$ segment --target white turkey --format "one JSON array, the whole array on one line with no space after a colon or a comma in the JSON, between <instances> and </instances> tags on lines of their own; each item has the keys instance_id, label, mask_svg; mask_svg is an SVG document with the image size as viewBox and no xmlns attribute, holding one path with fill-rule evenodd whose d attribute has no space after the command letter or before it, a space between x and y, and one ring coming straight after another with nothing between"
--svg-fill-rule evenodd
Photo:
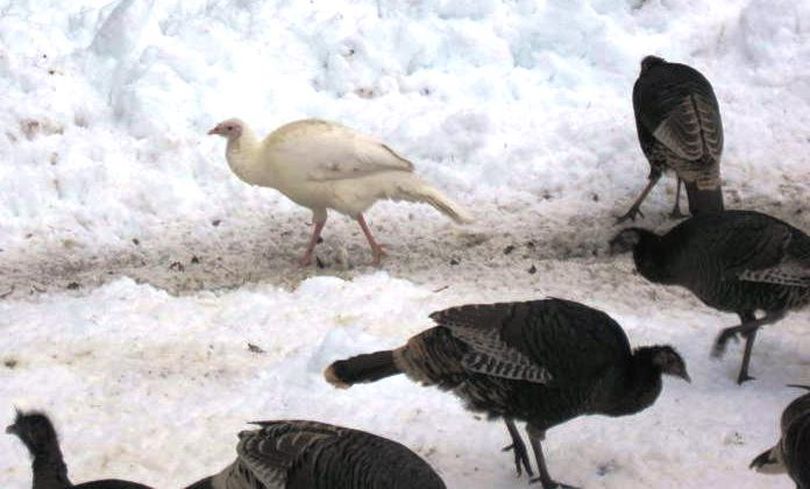
<instances>
[{"instance_id":1,"label":"white turkey","mask_svg":"<svg viewBox=\"0 0 810 489\"><path fill-rule=\"evenodd\" d=\"M385 253L382 247L374 238L362 214L379 200L385 199L427 203L458 223L466 223L472 221L465 211L415 174L413 164L379 141L339 124L315 119L300 120L283 125L261 140L240 119L229 119L219 124L207 133L220 135L227 139L226 158L231 169L239 178L249 184L274 188L298 204L311 209L313 213L313 233L300 263L303 267L311 263L313 253L327 218L327 208L355 218L371 246L374 264L378 264Z\"/></svg>"}]
</instances>

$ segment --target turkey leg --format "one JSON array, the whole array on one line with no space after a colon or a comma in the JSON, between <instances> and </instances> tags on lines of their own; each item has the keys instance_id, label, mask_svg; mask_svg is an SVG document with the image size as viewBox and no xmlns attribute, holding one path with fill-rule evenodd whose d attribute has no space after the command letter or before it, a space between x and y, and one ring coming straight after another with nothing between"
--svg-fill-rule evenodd
<instances>
[{"instance_id":1,"label":"turkey leg","mask_svg":"<svg viewBox=\"0 0 810 489\"><path fill-rule=\"evenodd\" d=\"M656 185L661 176L661 171L651 171L649 178L649 182L640 195L630 208L626 214L618 218L616 224L620 224L628 219L635 221L636 214L644 217L643 213L640 210L640 206L654 186Z\"/></svg>"},{"instance_id":2,"label":"turkey leg","mask_svg":"<svg viewBox=\"0 0 810 489\"><path fill-rule=\"evenodd\" d=\"M725 351L726 344L730 338L735 338L738 333L746 338L746 344L738 379L738 384L754 379L748 375L748 370L751 352L758 328L774 323L781 319L785 316L785 311L768 312L762 319L756 319L752 313L744 313L739 315L743 323L738 326L723 329L716 339L712 351L712 356L720 358Z\"/></svg>"},{"instance_id":3,"label":"turkey leg","mask_svg":"<svg viewBox=\"0 0 810 489\"><path fill-rule=\"evenodd\" d=\"M313 231L311 238L304 255L302 257L299 261L299 265L303 267L309 265L312 261L312 257L314 249L320 238L321 233L326 221L325 219L322 221L315 221Z\"/></svg>"},{"instance_id":4,"label":"turkey leg","mask_svg":"<svg viewBox=\"0 0 810 489\"><path fill-rule=\"evenodd\" d=\"M382 256L386 254L382 246L376 242L362 214L359 214L356 219L369 243L373 254L373 259L372 264L376 266L380 264Z\"/></svg>"},{"instance_id":5,"label":"turkey leg","mask_svg":"<svg viewBox=\"0 0 810 489\"><path fill-rule=\"evenodd\" d=\"M522 469L523 467L531 478L534 474L529 461L528 455L528 451L512 418L505 417L504 420L511 438L512 438L512 444L504 448L503 451L514 450L514 455L515 465L518 477L522 476Z\"/></svg>"},{"instance_id":6,"label":"turkey leg","mask_svg":"<svg viewBox=\"0 0 810 489\"><path fill-rule=\"evenodd\" d=\"M535 427L530 423L528 423L526 429L528 435L535 455L539 473L539 477L530 481L531 483L540 482L544 489L577 489L576 487L567 485L553 480L549 474L543 453L541 443L545 438L545 431Z\"/></svg>"},{"instance_id":7,"label":"turkey leg","mask_svg":"<svg viewBox=\"0 0 810 489\"><path fill-rule=\"evenodd\" d=\"M683 183L682 179L678 176L677 179L675 201L674 207L670 215L671 219L678 219L687 217L687 215L683 214L680 209L680 198L681 190Z\"/></svg>"}]
</instances>

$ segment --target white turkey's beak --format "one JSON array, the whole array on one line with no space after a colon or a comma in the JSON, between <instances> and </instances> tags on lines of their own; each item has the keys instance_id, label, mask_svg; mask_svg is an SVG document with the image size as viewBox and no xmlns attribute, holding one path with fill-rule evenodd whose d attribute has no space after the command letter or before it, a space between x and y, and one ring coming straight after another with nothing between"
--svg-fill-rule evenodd
<instances>
[{"instance_id":1,"label":"white turkey's beak","mask_svg":"<svg viewBox=\"0 0 810 489\"><path fill-rule=\"evenodd\" d=\"M208 131L208 133L206 134L210 135L221 134L219 130L219 126L217 126Z\"/></svg>"}]
</instances>

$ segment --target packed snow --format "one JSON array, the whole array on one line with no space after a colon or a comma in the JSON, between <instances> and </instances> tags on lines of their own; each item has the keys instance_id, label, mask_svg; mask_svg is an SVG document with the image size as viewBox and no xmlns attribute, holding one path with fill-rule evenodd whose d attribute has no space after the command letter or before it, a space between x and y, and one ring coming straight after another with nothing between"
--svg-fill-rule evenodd
<instances>
[{"instance_id":1,"label":"packed snow","mask_svg":"<svg viewBox=\"0 0 810 489\"><path fill-rule=\"evenodd\" d=\"M337 392L320 375L333 359L397 345L431 324L427 314L450 305L558 296L604 309L623 325L634 345L670 343L685 356L693 384L667 378L657 404L634 417L583 417L550 430L545 446L552 476L567 483L592 488L792 487L788 477L761 475L747 469L749 460L776 441L780 411L799 393L784 384L810 382L810 310L797 312L759 334L750 367L757 380L739 387L734 383L742 349L733 345L721 361L709 359L710 344L721 327L735 325L738 318L709 309L684 290L650 284L634 273L629 257L605 253L615 222L644 186L649 167L638 147L630 97L641 57L652 53L699 68L712 81L720 103L727 140L721 168L727 207L759 209L810 231L810 0L296 0L0 0L0 358L0 418L12 421L14 406L48 410L57 425L72 479L127 478L160 488L181 487L222 468L235 457L236 433L251 419L307 418L363 429L400 441L428 460L451 488L492 489L523 487L527 479L516 479L503 423L478 419L450 395L396 378ZM309 233L310 214L272 190L245 186L226 167L223 140L205 135L217 122L237 115L263 134L288 121L311 116L335 120L379 138L413 161L419 174L470 210L477 223L459 228L425 205L381 203L366 218L390 253L379 270L372 267L362 234L348 217L332 215L316 252L323 267L300 269L295 264ZM0 487L30 488L29 458L16 438L0 436ZM641 225L665 229L676 186L667 176L644 203Z\"/></svg>"}]
</instances>

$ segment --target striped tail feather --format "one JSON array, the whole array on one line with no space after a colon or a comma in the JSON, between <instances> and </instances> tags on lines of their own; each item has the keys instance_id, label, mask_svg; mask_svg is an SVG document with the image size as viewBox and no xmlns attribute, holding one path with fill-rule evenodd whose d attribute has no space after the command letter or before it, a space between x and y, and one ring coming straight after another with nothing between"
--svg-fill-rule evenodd
<instances>
[{"instance_id":1,"label":"striped tail feather","mask_svg":"<svg viewBox=\"0 0 810 489\"><path fill-rule=\"evenodd\" d=\"M360 355L344 360L334 361L324 372L324 377L331 384L339 388L347 388L357 383L365 383L374 382L384 378L403 373L394 362L393 350L386 350L373 353Z\"/></svg>"}]
</instances>

